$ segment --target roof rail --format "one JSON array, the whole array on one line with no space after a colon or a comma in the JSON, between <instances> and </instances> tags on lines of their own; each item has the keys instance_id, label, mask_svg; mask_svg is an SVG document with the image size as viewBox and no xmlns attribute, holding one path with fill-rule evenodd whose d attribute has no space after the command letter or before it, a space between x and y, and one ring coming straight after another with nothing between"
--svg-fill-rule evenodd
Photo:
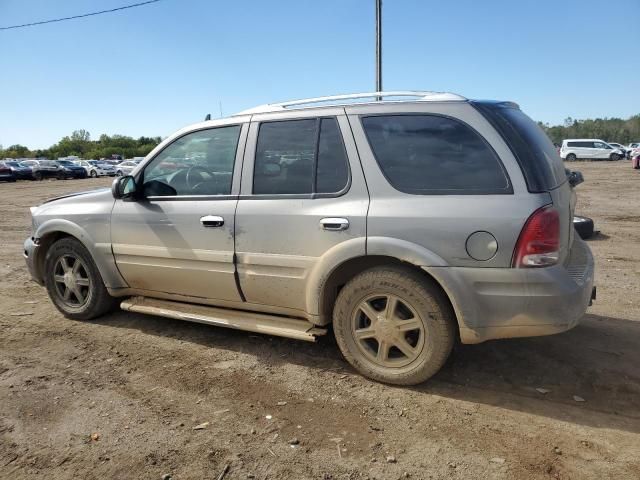
<instances>
[{"instance_id":1,"label":"roof rail","mask_svg":"<svg viewBox=\"0 0 640 480\"><path fill-rule=\"evenodd\" d=\"M444 92L418 91L390 91L386 92L375 92L351 94L329 96L312 98L262 105L239 112L235 115L256 114L270 112L281 111L291 107L304 106L321 103L334 102L333 105L339 105L341 101L368 98L380 99L387 97L416 97L414 101L466 101L466 98L456 94Z\"/></svg>"}]
</instances>

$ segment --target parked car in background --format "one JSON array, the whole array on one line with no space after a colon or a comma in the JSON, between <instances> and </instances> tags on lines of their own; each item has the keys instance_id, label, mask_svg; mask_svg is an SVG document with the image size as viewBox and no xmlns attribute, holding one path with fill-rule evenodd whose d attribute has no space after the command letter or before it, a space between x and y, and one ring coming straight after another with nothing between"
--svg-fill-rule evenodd
<instances>
[{"instance_id":1,"label":"parked car in background","mask_svg":"<svg viewBox=\"0 0 640 480\"><path fill-rule=\"evenodd\" d=\"M560 151L561 158L568 161L574 161L578 159L605 160L619 160L624 158L625 154L622 150L613 147L604 141L597 139L568 139L563 141Z\"/></svg>"},{"instance_id":2,"label":"parked car in background","mask_svg":"<svg viewBox=\"0 0 640 480\"><path fill-rule=\"evenodd\" d=\"M615 142L607 142L609 145L616 149L618 149L622 151L623 153L623 158L627 157L630 150L625 146L619 143Z\"/></svg>"},{"instance_id":3,"label":"parked car in background","mask_svg":"<svg viewBox=\"0 0 640 480\"><path fill-rule=\"evenodd\" d=\"M138 164L137 162L131 161L124 161L122 162L116 166L116 176L130 175L133 170Z\"/></svg>"},{"instance_id":4,"label":"parked car in background","mask_svg":"<svg viewBox=\"0 0 640 480\"><path fill-rule=\"evenodd\" d=\"M69 160L56 160L57 164L61 167L61 173L59 176L60 179L65 178L86 178L87 174L84 168L80 166Z\"/></svg>"},{"instance_id":5,"label":"parked car in background","mask_svg":"<svg viewBox=\"0 0 640 480\"><path fill-rule=\"evenodd\" d=\"M62 168L56 161L50 160L29 159L19 163L31 167L33 174L34 180L42 180L46 178L58 178L62 179L65 178L65 174L62 170Z\"/></svg>"},{"instance_id":6,"label":"parked car in background","mask_svg":"<svg viewBox=\"0 0 640 480\"><path fill-rule=\"evenodd\" d=\"M634 150L640 148L640 142L631 142L627 147L627 158L631 159L633 155L632 154Z\"/></svg>"},{"instance_id":7,"label":"parked car in background","mask_svg":"<svg viewBox=\"0 0 640 480\"><path fill-rule=\"evenodd\" d=\"M27 179L31 180L34 178L32 168L26 165L22 165L19 161L8 161L0 162L0 163L7 167L11 169L16 179Z\"/></svg>"},{"instance_id":8,"label":"parked car in background","mask_svg":"<svg viewBox=\"0 0 640 480\"><path fill-rule=\"evenodd\" d=\"M71 320L91 320L115 308L311 341L332 331L346 360L364 375L383 382L406 385L422 382L441 369L456 342L477 343L493 339L554 334L576 327L594 296L594 258L571 224L576 200L574 188L582 177L575 172L568 174L547 135L513 102L472 101L455 94L424 92L378 92L263 105L228 118L198 123L175 133L154 149L132 176L121 176L107 189L54 199L31 209L33 232L25 239L24 254L33 279L45 286L55 307Z\"/></svg>"},{"instance_id":9,"label":"parked car in background","mask_svg":"<svg viewBox=\"0 0 640 480\"><path fill-rule=\"evenodd\" d=\"M2 162L0 162L0 181L16 182L16 177L12 169L8 166L7 166Z\"/></svg>"},{"instance_id":10,"label":"parked car in background","mask_svg":"<svg viewBox=\"0 0 640 480\"><path fill-rule=\"evenodd\" d=\"M75 162L78 165L84 168L88 176L95 178L102 176L115 176L115 168L111 165L99 161L93 160L80 160Z\"/></svg>"}]
</instances>

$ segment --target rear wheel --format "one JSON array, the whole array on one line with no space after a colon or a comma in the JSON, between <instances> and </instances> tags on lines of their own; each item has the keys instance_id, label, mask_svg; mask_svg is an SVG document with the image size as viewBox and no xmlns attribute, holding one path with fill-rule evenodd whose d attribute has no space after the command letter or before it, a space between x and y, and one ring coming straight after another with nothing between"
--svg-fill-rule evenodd
<instances>
[{"instance_id":1,"label":"rear wheel","mask_svg":"<svg viewBox=\"0 0 640 480\"><path fill-rule=\"evenodd\" d=\"M96 171L94 170L93 169L90 173L90 176L93 178L97 178L98 175Z\"/></svg>"},{"instance_id":2,"label":"rear wheel","mask_svg":"<svg viewBox=\"0 0 640 480\"><path fill-rule=\"evenodd\" d=\"M394 267L383 267L366 271L352 279L340 292L334 310L333 323L336 340L346 360L363 375L382 382L401 385L413 385L425 381L437 372L445 362L453 347L456 335L454 315L446 298L436 285L409 269Z\"/></svg>"},{"instance_id":3,"label":"rear wheel","mask_svg":"<svg viewBox=\"0 0 640 480\"><path fill-rule=\"evenodd\" d=\"M578 160L575 154L571 153L566 156L566 161L570 161L570 162Z\"/></svg>"},{"instance_id":4,"label":"rear wheel","mask_svg":"<svg viewBox=\"0 0 640 480\"><path fill-rule=\"evenodd\" d=\"M79 320L89 320L102 315L113 309L117 306L117 300L109 295L98 270L87 249L77 239L68 237L57 241L48 250L45 259L45 284L50 297L57 309L68 318Z\"/></svg>"},{"instance_id":5,"label":"rear wheel","mask_svg":"<svg viewBox=\"0 0 640 480\"><path fill-rule=\"evenodd\" d=\"M41 172L35 172L33 175L34 179L40 181L43 179L43 176Z\"/></svg>"},{"instance_id":6,"label":"rear wheel","mask_svg":"<svg viewBox=\"0 0 640 480\"><path fill-rule=\"evenodd\" d=\"M123 172L120 170L119 169L116 173L116 176L120 177L123 176Z\"/></svg>"}]
</instances>

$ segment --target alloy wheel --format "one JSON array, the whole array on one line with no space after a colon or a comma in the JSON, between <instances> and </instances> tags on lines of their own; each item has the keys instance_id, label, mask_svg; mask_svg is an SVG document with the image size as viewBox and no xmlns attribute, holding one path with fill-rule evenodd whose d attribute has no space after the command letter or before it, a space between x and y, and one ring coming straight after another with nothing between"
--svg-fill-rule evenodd
<instances>
[{"instance_id":1,"label":"alloy wheel","mask_svg":"<svg viewBox=\"0 0 640 480\"><path fill-rule=\"evenodd\" d=\"M54 269L54 276L55 288L60 298L67 306L76 308L84 305L88 300L91 288L91 283L86 265L79 257L69 254L64 254L56 261Z\"/></svg>"},{"instance_id":2,"label":"alloy wheel","mask_svg":"<svg viewBox=\"0 0 640 480\"><path fill-rule=\"evenodd\" d=\"M417 311L406 301L395 295L387 294L385 295L371 295L362 300L354 312L351 322L353 338L359 350L368 360L381 367L392 368L404 367L418 359L425 345L425 326Z\"/></svg>"}]
</instances>

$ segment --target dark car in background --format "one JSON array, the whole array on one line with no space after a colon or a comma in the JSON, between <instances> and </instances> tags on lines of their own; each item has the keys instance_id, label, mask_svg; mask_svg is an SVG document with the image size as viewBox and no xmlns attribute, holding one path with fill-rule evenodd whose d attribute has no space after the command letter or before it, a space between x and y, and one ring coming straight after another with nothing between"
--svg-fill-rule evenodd
<instances>
[{"instance_id":1,"label":"dark car in background","mask_svg":"<svg viewBox=\"0 0 640 480\"><path fill-rule=\"evenodd\" d=\"M35 160L25 160L20 163L31 168L32 170L33 178L36 180L41 180L47 178L57 178L60 173L60 168L55 161L47 160Z\"/></svg>"},{"instance_id":2,"label":"dark car in background","mask_svg":"<svg viewBox=\"0 0 640 480\"><path fill-rule=\"evenodd\" d=\"M56 162L60 168L60 173L58 176L59 179L68 178L86 178L87 174L86 170L82 167L69 160L59 160Z\"/></svg>"},{"instance_id":3,"label":"dark car in background","mask_svg":"<svg viewBox=\"0 0 640 480\"><path fill-rule=\"evenodd\" d=\"M47 160L26 160L20 163L32 167L34 179L39 180L47 178L56 178L60 180L70 178L86 178L86 172L82 167L78 167L72 162L64 160L59 161Z\"/></svg>"},{"instance_id":4,"label":"dark car in background","mask_svg":"<svg viewBox=\"0 0 640 480\"><path fill-rule=\"evenodd\" d=\"M4 166L9 168L13 173L16 179L33 179L33 174L32 170L29 166L23 165L17 161L4 161L0 162L0 166Z\"/></svg>"},{"instance_id":5,"label":"dark car in background","mask_svg":"<svg viewBox=\"0 0 640 480\"><path fill-rule=\"evenodd\" d=\"M13 172L10 167L6 166L1 162L0 163L0 181L4 181L15 182L16 178Z\"/></svg>"}]
</instances>

